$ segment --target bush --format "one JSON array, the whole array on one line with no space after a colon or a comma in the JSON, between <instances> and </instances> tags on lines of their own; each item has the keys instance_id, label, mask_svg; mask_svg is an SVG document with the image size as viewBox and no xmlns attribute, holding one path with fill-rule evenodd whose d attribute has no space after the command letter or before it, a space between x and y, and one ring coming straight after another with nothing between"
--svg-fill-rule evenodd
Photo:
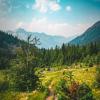
<instances>
[{"instance_id":1,"label":"bush","mask_svg":"<svg viewBox=\"0 0 100 100\"><path fill-rule=\"evenodd\" d=\"M93 63L89 63L89 67L93 67Z\"/></svg>"},{"instance_id":2,"label":"bush","mask_svg":"<svg viewBox=\"0 0 100 100\"><path fill-rule=\"evenodd\" d=\"M70 100L70 98L63 93L61 93L57 95L58 99L56 100Z\"/></svg>"},{"instance_id":3,"label":"bush","mask_svg":"<svg viewBox=\"0 0 100 100\"><path fill-rule=\"evenodd\" d=\"M28 91L29 92L34 90L38 87L39 81L38 76L36 76L33 68L31 67L26 68L22 67L23 68L15 68L11 70L11 76L10 74L12 81L13 84L12 85L14 89L14 90L18 91L22 91L23 92Z\"/></svg>"},{"instance_id":4,"label":"bush","mask_svg":"<svg viewBox=\"0 0 100 100\"><path fill-rule=\"evenodd\" d=\"M46 87L44 92L45 96L48 96L49 94L49 89L47 88Z\"/></svg>"},{"instance_id":5,"label":"bush","mask_svg":"<svg viewBox=\"0 0 100 100\"><path fill-rule=\"evenodd\" d=\"M76 83L75 81L70 85L69 90L69 95L71 99L72 100L76 100L77 98L77 90L79 86L79 83Z\"/></svg>"},{"instance_id":6,"label":"bush","mask_svg":"<svg viewBox=\"0 0 100 100\"><path fill-rule=\"evenodd\" d=\"M66 81L63 79L61 79L56 86L56 93L60 94L60 92L62 92L66 93L67 91Z\"/></svg>"},{"instance_id":7,"label":"bush","mask_svg":"<svg viewBox=\"0 0 100 100\"><path fill-rule=\"evenodd\" d=\"M80 85L77 91L77 99L80 100L93 100L93 96L91 88L86 84L84 83Z\"/></svg>"},{"instance_id":8,"label":"bush","mask_svg":"<svg viewBox=\"0 0 100 100\"><path fill-rule=\"evenodd\" d=\"M1 81L0 84L0 92L4 92L8 90L9 86L9 82L7 81Z\"/></svg>"},{"instance_id":9,"label":"bush","mask_svg":"<svg viewBox=\"0 0 100 100\"><path fill-rule=\"evenodd\" d=\"M95 89L100 88L100 83L99 83L96 81L95 81L92 86L94 87L92 88L97 88Z\"/></svg>"},{"instance_id":10,"label":"bush","mask_svg":"<svg viewBox=\"0 0 100 100\"><path fill-rule=\"evenodd\" d=\"M66 81L63 79L59 81L56 87L56 93L58 100L93 100L93 97L92 90L87 84L83 83L84 84L79 84L79 83L74 81L70 84L68 86L68 82L66 85Z\"/></svg>"},{"instance_id":11,"label":"bush","mask_svg":"<svg viewBox=\"0 0 100 100\"><path fill-rule=\"evenodd\" d=\"M58 100L71 100L67 98L70 98L68 96L68 92L69 94L68 88L66 84L66 81L63 79L61 79L56 86L56 91L55 89L57 96Z\"/></svg>"},{"instance_id":12,"label":"bush","mask_svg":"<svg viewBox=\"0 0 100 100\"><path fill-rule=\"evenodd\" d=\"M95 86L96 88L100 88L100 68L99 65L96 69L96 77Z\"/></svg>"}]
</instances>

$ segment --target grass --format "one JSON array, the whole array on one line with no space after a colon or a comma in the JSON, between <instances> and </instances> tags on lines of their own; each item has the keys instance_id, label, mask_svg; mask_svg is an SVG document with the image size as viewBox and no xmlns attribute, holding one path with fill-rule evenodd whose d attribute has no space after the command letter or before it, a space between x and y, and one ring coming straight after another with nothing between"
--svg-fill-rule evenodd
<instances>
[{"instance_id":1,"label":"grass","mask_svg":"<svg viewBox=\"0 0 100 100\"><path fill-rule=\"evenodd\" d=\"M45 84L50 80L51 80L51 84L50 84L52 88L54 88L56 84L63 76L63 72L66 71L64 72L72 71L74 76L73 75L74 80L80 83L83 83L84 82L89 85L92 89L94 96L96 100L100 100L100 89L94 89L93 86L94 81L95 81L96 67L92 67L90 68L73 68L69 69L71 68L67 69L63 69L59 71L51 72L45 72L43 76L42 78L41 76L41 78L43 85L47 85Z\"/></svg>"},{"instance_id":2,"label":"grass","mask_svg":"<svg viewBox=\"0 0 100 100\"><path fill-rule=\"evenodd\" d=\"M100 89L95 89L93 86L94 80L95 82L96 67L94 66L95 67L87 68L74 68L62 69L58 71L44 71L41 76L40 79L41 80L43 85L47 87L51 87L53 90L55 86L59 80L63 77L64 77L63 74L64 70L65 72L72 71L74 76L73 75L74 80L80 83L83 83L84 82L89 85L92 89L94 96L96 100L100 100ZM40 92L36 91L35 93L34 91L30 93L19 93L18 96L20 99L17 100L45 100L46 94L45 96L45 92ZM0 80L3 80L4 78L4 76L2 72L0 72ZM6 95L9 97L9 94ZM11 100L13 100L12 98Z\"/></svg>"},{"instance_id":3,"label":"grass","mask_svg":"<svg viewBox=\"0 0 100 100\"><path fill-rule=\"evenodd\" d=\"M29 100L45 100L45 93L41 92L37 92L34 94L29 96L28 99Z\"/></svg>"},{"instance_id":4,"label":"grass","mask_svg":"<svg viewBox=\"0 0 100 100\"><path fill-rule=\"evenodd\" d=\"M45 85L47 81L48 82L50 80L55 81L55 82L59 80L59 79L63 77L63 72L66 71L64 72L72 71L74 76L74 79L80 83L85 82L90 86L92 86L93 83L95 79L96 68L94 67L90 67L92 68L85 68L71 69L64 69L60 71L52 72L45 72L43 76L44 77L39 78L41 79L43 84Z\"/></svg>"}]
</instances>

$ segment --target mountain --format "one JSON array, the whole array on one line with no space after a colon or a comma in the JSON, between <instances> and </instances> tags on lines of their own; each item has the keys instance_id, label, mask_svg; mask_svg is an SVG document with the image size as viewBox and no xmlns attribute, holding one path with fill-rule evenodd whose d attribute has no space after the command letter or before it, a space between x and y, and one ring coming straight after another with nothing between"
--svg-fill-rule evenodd
<instances>
[{"instance_id":1,"label":"mountain","mask_svg":"<svg viewBox=\"0 0 100 100\"><path fill-rule=\"evenodd\" d=\"M0 31L0 48L6 48L6 49L13 46L18 46L20 40L16 37L12 36L14 35L8 34L6 32Z\"/></svg>"},{"instance_id":2,"label":"mountain","mask_svg":"<svg viewBox=\"0 0 100 100\"><path fill-rule=\"evenodd\" d=\"M77 37L70 42L68 43L73 44L77 44L82 45L87 44L93 42L95 42L100 43L100 21L97 22L92 26L86 30L83 34Z\"/></svg>"},{"instance_id":3,"label":"mountain","mask_svg":"<svg viewBox=\"0 0 100 100\"><path fill-rule=\"evenodd\" d=\"M10 62L13 57L15 57L15 55L14 48L18 46L19 46L19 42L20 40L16 37L15 37L10 34L8 34L2 31L0 31L0 69L3 69L11 67L10 66Z\"/></svg>"},{"instance_id":4,"label":"mountain","mask_svg":"<svg viewBox=\"0 0 100 100\"><path fill-rule=\"evenodd\" d=\"M21 39L26 40L26 38L28 34L32 34L33 37L36 37L40 39L40 42L42 44L37 47L41 48L49 48L57 46L56 45L60 46L64 43L69 43L67 42L71 41L74 37L75 36L67 38L60 36L54 36L48 35L44 33L33 32L29 32L21 28L17 29L15 32L9 31L7 32L13 34L15 36L17 36Z\"/></svg>"}]
</instances>

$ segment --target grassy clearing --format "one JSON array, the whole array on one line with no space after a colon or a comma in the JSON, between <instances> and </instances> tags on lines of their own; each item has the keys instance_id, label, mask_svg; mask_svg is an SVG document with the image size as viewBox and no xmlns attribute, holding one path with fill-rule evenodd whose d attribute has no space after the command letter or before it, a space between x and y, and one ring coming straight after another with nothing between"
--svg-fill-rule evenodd
<instances>
[{"instance_id":1,"label":"grassy clearing","mask_svg":"<svg viewBox=\"0 0 100 100\"><path fill-rule=\"evenodd\" d=\"M47 87L51 87L53 90L55 86L59 80L63 77L64 77L63 74L64 70L65 72L72 71L74 76L73 75L74 80L78 81L76 82L82 83L84 82L89 85L92 89L94 96L96 100L100 100L100 90L98 89L93 88L93 84L95 80L96 68L97 67L93 67L89 68L76 68L62 69L59 71L44 71L40 78L40 81L41 79L43 85ZM40 92L34 91L30 93L18 93L16 97L19 98L16 100L45 100L46 96L44 92ZM3 80L5 78L2 71L1 73L0 71L0 80ZM7 94L8 98L11 98L14 96L10 97L9 96L9 94ZM10 99L12 100L14 99Z\"/></svg>"},{"instance_id":2,"label":"grassy clearing","mask_svg":"<svg viewBox=\"0 0 100 100\"><path fill-rule=\"evenodd\" d=\"M55 81L55 82L59 80L59 79L63 77L63 72L66 71L64 72L72 71L74 76L74 79L80 83L85 82L90 86L92 85L95 79L96 68L94 67L90 68L86 68L72 69L64 69L60 71L52 72L45 72L43 76L44 77L39 78L41 79L43 84L45 85L47 81L48 82L50 80Z\"/></svg>"},{"instance_id":3,"label":"grassy clearing","mask_svg":"<svg viewBox=\"0 0 100 100\"><path fill-rule=\"evenodd\" d=\"M95 100L100 100L100 90L98 89L94 89L93 86L94 81L95 81L96 67L93 67L89 68L83 68L69 69L62 69L61 71L49 72L45 72L43 76L44 77L41 77L42 82L45 86L46 84L50 79L51 81L50 87L51 86L53 88L54 88L56 84L59 80L60 79L63 77L63 72L66 71L64 72L72 71L74 76L74 78L77 82L81 83L85 82L87 84L91 87L95 98L97 99Z\"/></svg>"}]
</instances>

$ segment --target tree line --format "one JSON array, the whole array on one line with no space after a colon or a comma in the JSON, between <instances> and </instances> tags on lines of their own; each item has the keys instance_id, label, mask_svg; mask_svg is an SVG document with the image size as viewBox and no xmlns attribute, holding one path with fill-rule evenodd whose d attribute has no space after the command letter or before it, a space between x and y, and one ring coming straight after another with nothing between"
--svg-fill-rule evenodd
<instances>
[{"instance_id":1,"label":"tree line","mask_svg":"<svg viewBox=\"0 0 100 100\"><path fill-rule=\"evenodd\" d=\"M32 63L34 67L47 67L47 68L49 67L63 65L70 65L74 63L77 64L78 62L82 62L86 64L86 65L93 66L91 65L99 63L100 59L100 47L99 43L93 42L95 43L90 43L86 45L78 45L64 44L60 47L56 46L55 48L46 49L44 48L40 48L42 49L37 48L35 44L33 45L32 46L32 41L30 41L30 43L32 47L33 49L34 47L33 53L34 51L34 55L32 53L31 56L36 56L35 57L35 58L32 62L34 63ZM23 47L27 44L27 40L26 42L18 39L18 38L4 32L0 31L0 69L2 69L9 68L10 66L10 61L11 63L12 59L16 59L17 55L16 50L20 49L20 46L23 45L24 45ZM37 40L36 42L38 42Z\"/></svg>"},{"instance_id":2,"label":"tree line","mask_svg":"<svg viewBox=\"0 0 100 100\"><path fill-rule=\"evenodd\" d=\"M65 65L67 65L65 66L70 65L74 63L77 64L78 62L82 62L90 66L91 68L93 64L98 64L100 60L100 45L97 43L89 43L91 44L83 45L77 45L63 44L62 47L60 47L56 46L55 48L47 49L38 49L38 55L37 55L39 59L39 63L41 64L38 64L42 67L49 67L54 66Z\"/></svg>"}]
</instances>

